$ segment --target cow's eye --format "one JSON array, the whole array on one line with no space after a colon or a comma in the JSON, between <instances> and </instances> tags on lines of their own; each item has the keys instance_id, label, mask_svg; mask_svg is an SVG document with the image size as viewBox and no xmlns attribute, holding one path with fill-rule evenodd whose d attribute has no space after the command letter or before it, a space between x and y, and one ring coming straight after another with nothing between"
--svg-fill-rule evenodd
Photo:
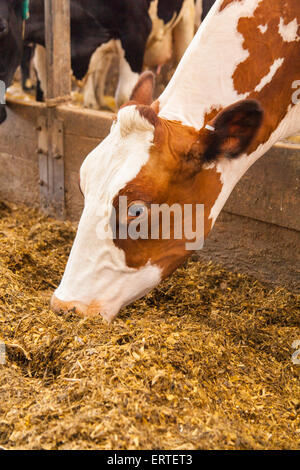
<instances>
[{"instance_id":1,"label":"cow's eye","mask_svg":"<svg viewBox=\"0 0 300 470\"><path fill-rule=\"evenodd\" d=\"M142 202L135 202L131 204L128 209L128 216L131 217L139 217L147 214L147 206Z\"/></svg>"}]
</instances>

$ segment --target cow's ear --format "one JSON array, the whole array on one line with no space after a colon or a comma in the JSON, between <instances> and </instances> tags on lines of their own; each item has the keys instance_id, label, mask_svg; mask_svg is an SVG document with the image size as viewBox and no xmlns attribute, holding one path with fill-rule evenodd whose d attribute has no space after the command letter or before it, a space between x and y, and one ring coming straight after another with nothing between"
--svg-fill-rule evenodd
<instances>
[{"instance_id":1,"label":"cow's ear","mask_svg":"<svg viewBox=\"0 0 300 470\"><path fill-rule=\"evenodd\" d=\"M202 159L203 163L209 163L214 161L220 156L224 156L228 158L236 158L245 152L250 145L262 124L263 116L263 111L258 102L254 100L243 100L232 105L221 111L210 123L206 125L206 136L204 146L202 149Z\"/></svg>"},{"instance_id":2,"label":"cow's ear","mask_svg":"<svg viewBox=\"0 0 300 470\"><path fill-rule=\"evenodd\" d=\"M130 100L142 105L151 105L153 101L153 96L155 84L155 79L154 75L151 71L147 71L142 73L137 83L134 88L130 98Z\"/></svg>"}]
</instances>

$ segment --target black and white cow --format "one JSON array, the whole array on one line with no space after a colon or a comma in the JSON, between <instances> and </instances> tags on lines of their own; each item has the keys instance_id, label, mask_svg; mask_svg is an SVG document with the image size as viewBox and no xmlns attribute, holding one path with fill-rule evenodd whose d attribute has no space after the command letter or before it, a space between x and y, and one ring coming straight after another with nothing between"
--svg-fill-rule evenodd
<instances>
[{"instance_id":1,"label":"black and white cow","mask_svg":"<svg viewBox=\"0 0 300 470\"><path fill-rule=\"evenodd\" d=\"M75 77L79 80L84 79L84 103L86 107L98 108L103 102L105 78L113 57L117 55L119 66L119 80L116 92L116 101L119 106L128 99L134 87L143 68L158 67L162 65L171 57L173 52L178 62L193 37L194 31L195 0L127 0L71 0L71 47L72 69ZM45 70L44 9L43 0L30 0L30 18L26 24L25 45L36 44L35 63L43 91L45 92Z\"/></svg>"},{"instance_id":2,"label":"black and white cow","mask_svg":"<svg viewBox=\"0 0 300 470\"><path fill-rule=\"evenodd\" d=\"M151 0L146 2L148 9L146 17L150 19L151 27L147 34L147 40L142 54L137 52L134 37L132 46L128 51L124 50L121 42L112 40L98 48L92 57L84 90L84 103L85 107L98 108L103 101L105 80L107 72L114 54L118 55L119 65L119 81L116 92L116 102L118 106L127 101L142 70L151 68L159 70L173 55L177 64L194 36L194 27L195 7L194 0ZM132 62L133 57L140 57L139 66L135 68Z\"/></svg>"},{"instance_id":3,"label":"black and white cow","mask_svg":"<svg viewBox=\"0 0 300 470\"><path fill-rule=\"evenodd\" d=\"M202 0L202 20L204 19L209 12L211 8L215 2L217 0Z\"/></svg>"},{"instance_id":4,"label":"black and white cow","mask_svg":"<svg viewBox=\"0 0 300 470\"><path fill-rule=\"evenodd\" d=\"M10 85L16 69L21 62L22 52L22 33L23 11L23 0L0 0L0 71L1 93L3 95L4 90ZM4 97L0 96L0 124L6 119L6 113L4 101Z\"/></svg>"}]
</instances>

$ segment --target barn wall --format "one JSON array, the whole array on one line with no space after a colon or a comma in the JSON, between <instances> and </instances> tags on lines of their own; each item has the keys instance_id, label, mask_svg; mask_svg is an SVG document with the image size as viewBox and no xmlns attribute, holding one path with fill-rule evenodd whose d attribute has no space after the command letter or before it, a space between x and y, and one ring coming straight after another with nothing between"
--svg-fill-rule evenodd
<instances>
[{"instance_id":1,"label":"barn wall","mask_svg":"<svg viewBox=\"0 0 300 470\"><path fill-rule=\"evenodd\" d=\"M280 144L273 148L251 168L239 183L226 204L225 210L231 213L248 217L281 226L300 231L300 219L298 215L300 203L300 145L284 145ZM37 143L38 136L37 123L38 116L46 112L45 104L33 103L27 104L14 102L9 105L7 121L0 128L0 198L10 201L25 203L31 205L39 205L40 198L39 191L39 170L38 166ZM111 125L112 117L111 113L106 113L76 108L72 106L59 106L56 110L56 118L64 122L65 193L66 197L66 217L75 220L79 218L83 204L83 200L78 188L78 174L81 163L85 157L108 133Z\"/></svg>"},{"instance_id":2,"label":"barn wall","mask_svg":"<svg viewBox=\"0 0 300 470\"><path fill-rule=\"evenodd\" d=\"M46 115L46 108L44 104L31 102L25 104L13 101L9 103L7 120L0 127L0 199L36 206L40 205L40 184L38 157L38 137L37 124L39 115ZM91 110L84 110L69 106L61 106L56 109L56 118L64 122L64 145L65 179L66 217L75 220L79 218L83 205L83 200L78 188L78 178L80 166L85 156L103 140L108 133L112 122L112 114L103 112L99 113Z\"/></svg>"},{"instance_id":3,"label":"barn wall","mask_svg":"<svg viewBox=\"0 0 300 470\"><path fill-rule=\"evenodd\" d=\"M78 219L83 207L83 198L78 188L79 174L79 170L83 160L89 152L95 148L106 136L110 129L112 121L112 116L110 113L98 112L90 110L85 110L63 106L57 109L57 117L64 121L64 141L65 163L65 185L66 209L67 217L73 219Z\"/></svg>"},{"instance_id":4,"label":"barn wall","mask_svg":"<svg viewBox=\"0 0 300 470\"><path fill-rule=\"evenodd\" d=\"M25 105L15 104L7 108L8 118L0 127L0 197L5 200L35 205L39 205L39 175L37 151L37 137L36 124L38 116L44 106L37 104L35 106Z\"/></svg>"},{"instance_id":5,"label":"barn wall","mask_svg":"<svg viewBox=\"0 0 300 470\"><path fill-rule=\"evenodd\" d=\"M299 215L300 199L300 145L284 144L279 143L275 146L265 155L252 166L240 181L231 195L224 209L231 213L248 217L265 222L300 231L300 219Z\"/></svg>"}]
</instances>

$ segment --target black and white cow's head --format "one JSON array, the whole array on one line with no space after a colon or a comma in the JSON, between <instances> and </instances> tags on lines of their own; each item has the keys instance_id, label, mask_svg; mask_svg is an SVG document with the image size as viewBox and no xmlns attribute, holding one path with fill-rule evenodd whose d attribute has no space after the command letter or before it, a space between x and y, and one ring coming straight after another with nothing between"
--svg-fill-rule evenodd
<instances>
[{"instance_id":1,"label":"black and white cow's head","mask_svg":"<svg viewBox=\"0 0 300 470\"><path fill-rule=\"evenodd\" d=\"M3 89L9 86L13 78L16 69L21 62L22 50L22 28L23 6L23 0L0 0L0 76L1 90L3 95ZM6 113L3 96L0 96L0 124L6 119Z\"/></svg>"}]
</instances>

